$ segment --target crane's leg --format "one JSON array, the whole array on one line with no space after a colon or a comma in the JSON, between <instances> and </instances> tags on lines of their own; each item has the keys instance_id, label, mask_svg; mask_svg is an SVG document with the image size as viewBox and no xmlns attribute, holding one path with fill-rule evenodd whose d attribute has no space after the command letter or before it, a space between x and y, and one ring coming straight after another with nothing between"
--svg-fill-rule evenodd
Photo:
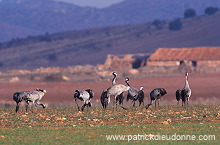
<instances>
[{"instance_id":1,"label":"crane's leg","mask_svg":"<svg viewBox=\"0 0 220 145\"><path fill-rule=\"evenodd\" d=\"M76 99L75 97L75 101L77 105L78 109L79 112L80 110L79 106Z\"/></svg>"},{"instance_id":2,"label":"crane's leg","mask_svg":"<svg viewBox=\"0 0 220 145\"><path fill-rule=\"evenodd\" d=\"M81 111L84 111L84 108L88 105L86 103L81 107Z\"/></svg>"},{"instance_id":3,"label":"crane's leg","mask_svg":"<svg viewBox=\"0 0 220 145\"><path fill-rule=\"evenodd\" d=\"M87 106L87 113L88 111L89 104L85 105Z\"/></svg>"},{"instance_id":4,"label":"crane's leg","mask_svg":"<svg viewBox=\"0 0 220 145\"><path fill-rule=\"evenodd\" d=\"M186 110L186 102L184 100L184 107Z\"/></svg>"},{"instance_id":5,"label":"crane's leg","mask_svg":"<svg viewBox=\"0 0 220 145\"><path fill-rule=\"evenodd\" d=\"M182 100L182 107L185 107L186 103L187 102Z\"/></svg>"},{"instance_id":6,"label":"crane's leg","mask_svg":"<svg viewBox=\"0 0 220 145\"><path fill-rule=\"evenodd\" d=\"M26 102L26 113L27 111L29 106L29 102L27 100Z\"/></svg>"},{"instance_id":7,"label":"crane's leg","mask_svg":"<svg viewBox=\"0 0 220 145\"><path fill-rule=\"evenodd\" d=\"M16 108L16 114L19 110L20 104L22 102L15 102L17 103Z\"/></svg>"},{"instance_id":8,"label":"crane's leg","mask_svg":"<svg viewBox=\"0 0 220 145\"><path fill-rule=\"evenodd\" d=\"M114 112L114 107L116 102L115 101L116 99L114 97L113 104L113 110Z\"/></svg>"},{"instance_id":9,"label":"crane's leg","mask_svg":"<svg viewBox=\"0 0 220 145\"><path fill-rule=\"evenodd\" d=\"M159 108L159 104L160 100L158 100L158 110Z\"/></svg>"},{"instance_id":10,"label":"crane's leg","mask_svg":"<svg viewBox=\"0 0 220 145\"><path fill-rule=\"evenodd\" d=\"M117 100L115 104L116 104L116 112L117 110L118 104Z\"/></svg>"},{"instance_id":11,"label":"crane's leg","mask_svg":"<svg viewBox=\"0 0 220 145\"><path fill-rule=\"evenodd\" d=\"M147 106L146 104L145 108L148 109L150 105L153 105L154 101L157 101L155 100L151 100L151 101Z\"/></svg>"},{"instance_id":12,"label":"crane's leg","mask_svg":"<svg viewBox=\"0 0 220 145\"><path fill-rule=\"evenodd\" d=\"M139 106L141 106L142 102L144 107L144 103L143 100L139 100Z\"/></svg>"},{"instance_id":13,"label":"crane's leg","mask_svg":"<svg viewBox=\"0 0 220 145\"><path fill-rule=\"evenodd\" d=\"M133 101L133 107L135 107L135 101Z\"/></svg>"}]
</instances>

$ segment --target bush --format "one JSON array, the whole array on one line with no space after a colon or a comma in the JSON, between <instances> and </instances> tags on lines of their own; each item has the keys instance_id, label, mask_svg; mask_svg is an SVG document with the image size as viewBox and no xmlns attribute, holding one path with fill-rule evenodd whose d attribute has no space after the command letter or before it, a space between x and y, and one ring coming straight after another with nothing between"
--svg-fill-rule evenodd
<instances>
[{"instance_id":1,"label":"bush","mask_svg":"<svg viewBox=\"0 0 220 145\"><path fill-rule=\"evenodd\" d=\"M218 10L219 12L219 8L215 7L209 7L205 9L205 14L212 15L216 13Z\"/></svg>"},{"instance_id":2,"label":"bush","mask_svg":"<svg viewBox=\"0 0 220 145\"><path fill-rule=\"evenodd\" d=\"M52 39L48 32L46 32L45 35L40 36L40 37L39 41L43 41L50 42L52 41Z\"/></svg>"},{"instance_id":3,"label":"bush","mask_svg":"<svg viewBox=\"0 0 220 145\"><path fill-rule=\"evenodd\" d=\"M1 61L0 63L0 67L2 67L4 65Z\"/></svg>"},{"instance_id":4,"label":"bush","mask_svg":"<svg viewBox=\"0 0 220 145\"><path fill-rule=\"evenodd\" d=\"M157 28L155 29L161 29L164 24L164 21L162 21L157 19L153 21L152 24L153 25Z\"/></svg>"},{"instance_id":5,"label":"bush","mask_svg":"<svg viewBox=\"0 0 220 145\"><path fill-rule=\"evenodd\" d=\"M180 30L181 30L182 26L182 22L181 19L177 18L179 19L176 19L174 20L169 23L169 30L175 31Z\"/></svg>"},{"instance_id":6,"label":"bush","mask_svg":"<svg viewBox=\"0 0 220 145\"><path fill-rule=\"evenodd\" d=\"M47 56L47 60L51 62L57 61L57 56L54 52L54 54L50 54Z\"/></svg>"},{"instance_id":7,"label":"bush","mask_svg":"<svg viewBox=\"0 0 220 145\"><path fill-rule=\"evenodd\" d=\"M186 18L195 17L196 15L196 13L194 9L188 8L190 9L186 9L184 13L184 17Z\"/></svg>"}]
</instances>

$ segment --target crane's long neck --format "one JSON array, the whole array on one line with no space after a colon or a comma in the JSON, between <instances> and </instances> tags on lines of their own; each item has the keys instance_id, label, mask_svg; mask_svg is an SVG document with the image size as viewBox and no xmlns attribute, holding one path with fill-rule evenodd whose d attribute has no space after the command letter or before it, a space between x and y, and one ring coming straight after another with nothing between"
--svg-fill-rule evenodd
<instances>
[{"instance_id":1,"label":"crane's long neck","mask_svg":"<svg viewBox=\"0 0 220 145\"><path fill-rule=\"evenodd\" d=\"M115 85L116 83L116 79L117 75L114 75L113 79L112 80L112 85Z\"/></svg>"},{"instance_id":2,"label":"crane's long neck","mask_svg":"<svg viewBox=\"0 0 220 145\"><path fill-rule=\"evenodd\" d=\"M189 88L188 75L186 75L185 86L184 88Z\"/></svg>"},{"instance_id":3,"label":"crane's long neck","mask_svg":"<svg viewBox=\"0 0 220 145\"><path fill-rule=\"evenodd\" d=\"M127 85L128 86L130 87L130 83L129 85L128 80L125 81Z\"/></svg>"},{"instance_id":4,"label":"crane's long neck","mask_svg":"<svg viewBox=\"0 0 220 145\"><path fill-rule=\"evenodd\" d=\"M127 85L126 87L126 91L128 91L130 88L130 86L128 82L130 80L126 79L125 81Z\"/></svg>"}]
</instances>

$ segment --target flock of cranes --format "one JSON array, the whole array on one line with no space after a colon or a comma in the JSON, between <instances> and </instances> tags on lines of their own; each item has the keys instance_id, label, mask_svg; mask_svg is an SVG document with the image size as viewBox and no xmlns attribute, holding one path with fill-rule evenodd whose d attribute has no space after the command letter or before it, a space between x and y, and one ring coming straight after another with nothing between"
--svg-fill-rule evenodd
<instances>
[{"instance_id":1,"label":"flock of cranes","mask_svg":"<svg viewBox=\"0 0 220 145\"><path fill-rule=\"evenodd\" d=\"M129 85L129 78L125 78L125 83L126 85L116 83L117 73L113 71L112 75L114 76L112 80L112 85L108 88L102 92L100 99L103 108L106 109L108 105L110 102L110 98L112 97L114 98L113 103L113 107L116 106L116 111L118 106L119 106L124 109L126 109L127 108L123 107L124 93L127 92L127 101L130 100L132 101L132 106L135 106L135 103L138 99L139 103L139 107L142 103L144 107L144 93L143 88L141 85L140 89L135 88ZM46 107L44 104L40 103L41 98L45 95L46 91L47 90L42 90L37 88L36 91L30 92L32 91L28 91L16 92L13 95L13 99L17 104L16 108L16 112L18 112L19 108L21 102L24 101L26 102L26 112L27 110L30 102L36 106L36 105L40 105L44 108ZM86 106L87 108L92 106L91 100L94 96L94 92L90 89L89 89L81 91L82 90L75 90L74 97L76 103L79 111L82 110L83 112ZM186 75L185 85L183 89L178 89L176 92L177 106L180 100L182 100L182 106L186 107L187 104L188 106L189 99L191 95L191 90L189 86L188 77L189 73L187 71L185 77ZM147 110L151 105L155 103L155 109L157 103L159 107L159 103L160 99L168 92L163 88L154 88L150 93L150 103L145 106ZM80 100L84 102L84 103L80 110L80 108L76 100Z\"/></svg>"}]
</instances>

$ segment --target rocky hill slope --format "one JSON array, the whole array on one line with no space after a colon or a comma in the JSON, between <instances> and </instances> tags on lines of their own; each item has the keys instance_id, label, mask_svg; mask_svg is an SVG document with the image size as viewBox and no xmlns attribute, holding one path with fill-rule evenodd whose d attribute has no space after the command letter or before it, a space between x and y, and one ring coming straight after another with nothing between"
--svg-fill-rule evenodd
<instances>
[{"instance_id":1,"label":"rocky hill slope","mask_svg":"<svg viewBox=\"0 0 220 145\"><path fill-rule=\"evenodd\" d=\"M22 39L18 39L5 43L0 43L0 71L5 71L11 69L33 69L41 67L50 67L57 66L61 67L90 64L90 65L103 64L106 58L107 54L151 53L156 49L162 47L162 48L185 47L210 46L220 46L219 37L220 39L220 12L210 16L204 16L186 19L181 19L182 27L180 31L172 31L168 29L169 21L163 21L162 25L160 29L156 28L152 23L148 23L133 25L129 25L114 27L110 27L66 32L64 33L48 34L32 37L34 36L30 36Z\"/></svg>"},{"instance_id":2,"label":"rocky hill slope","mask_svg":"<svg viewBox=\"0 0 220 145\"><path fill-rule=\"evenodd\" d=\"M172 0L157 0L157 2L150 0L126 0L118 4L116 4L106 8L100 9L89 7L81 7L71 4L56 1L52 0L2 0L0 3L0 26L1 30L0 37L0 42L8 41L12 39L42 34L60 32L74 30L78 30L102 27L123 25L130 24L137 24L141 23L150 22L156 19L164 20L165 19L172 19L178 17L183 17L184 11L188 8L194 8L198 15L204 14L204 9L211 6L216 7L220 7L220 0L186 0L182 1Z\"/></svg>"}]
</instances>

